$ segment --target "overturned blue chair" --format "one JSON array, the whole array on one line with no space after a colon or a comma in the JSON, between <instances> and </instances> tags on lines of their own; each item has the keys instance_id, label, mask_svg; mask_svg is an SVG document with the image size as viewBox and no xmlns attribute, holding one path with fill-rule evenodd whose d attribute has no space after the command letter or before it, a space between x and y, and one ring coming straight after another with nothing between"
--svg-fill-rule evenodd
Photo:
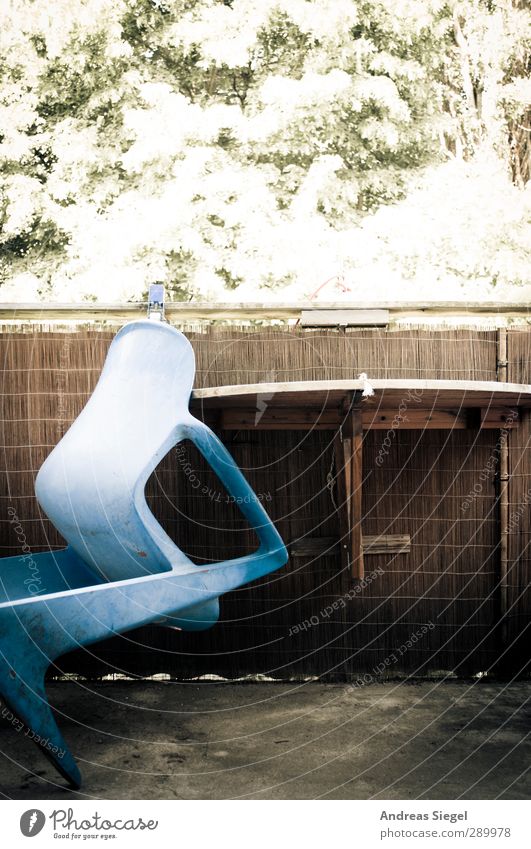
<instances>
[{"instance_id":1,"label":"overturned blue chair","mask_svg":"<svg viewBox=\"0 0 531 849\"><path fill-rule=\"evenodd\" d=\"M226 449L208 427L191 415L188 406L195 370L194 355L188 340L166 323L142 320L125 325L112 342L100 379L87 405L39 470L35 488L40 505L68 543L65 549L32 555L33 574L39 576L39 595L29 581L20 556L0 559L0 694L12 713L21 720L61 774L77 788L82 776L57 726L45 692L45 673L50 663L66 652L152 622L197 631L212 626L218 620L220 595L281 567L288 561L285 546L261 504ZM149 476L171 447L186 438L193 442L234 498L259 539L259 550L247 556L206 566L196 566L170 539L148 508L143 491Z\"/></svg>"}]
</instances>

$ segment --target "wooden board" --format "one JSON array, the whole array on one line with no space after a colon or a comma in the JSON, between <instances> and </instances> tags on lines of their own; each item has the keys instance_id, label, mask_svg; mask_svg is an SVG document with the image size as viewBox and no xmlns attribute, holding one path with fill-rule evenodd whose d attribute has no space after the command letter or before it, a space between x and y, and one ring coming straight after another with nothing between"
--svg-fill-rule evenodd
<instances>
[{"instance_id":1,"label":"wooden board","mask_svg":"<svg viewBox=\"0 0 531 849\"><path fill-rule=\"evenodd\" d=\"M408 553L411 548L411 539L409 534L390 534L386 535L362 535L362 548L364 556L382 554L399 554ZM339 541L334 537L307 537L288 545L290 556L313 558L328 554L335 554L339 549Z\"/></svg>"},{"instance_id":2,"label":"wooden board","mask_svg":"<svg viewBox=\"0 0 531 849\"><path fill-rule=\"evenodd\" d=\"M192 300L185 302L166 302L166 318L177 323L199 320L281 320L285 321L299 319L303 310L310 312L348 309L348 303L320 301L317 305L310 302L305 306L299 302L205 302ZM147 302L119 303L79 303L21 302L0 304L0 321L30 322L88 322L99 321L122 323L128 320L146 318ZM391 319L406 318L421 322L426 316L431 323L434 317L458 316L468 325L472 316L512 317L524 319L529 317L530 309L527 302L511 302L425 301L398 301L380 302L368 301L358 304L360 310L389 310Z\"/></svg>"},{"instance_id":3,"label":"wooden board","mask_svg":"<svg viewBox=\"0 0 531 849\"><path fill-rule=\"evenodd\" d=\"M341 557L345 568L349 570L351 577L356 581L364 578L364 566L361 533L362 509L362 478L363 432L360 408L350 404L345 416L345 421L337 433L334 442L334 449L337 485L338 509L341 538L340 543Z\"/></svg>"},{"instance_id":4,"label":"wooden board","mask_svg":"<svg viewBox=\"0 0 531 849\"><path fill-rule=\"evenodd\" d=\"M490 411L494 408L531 408L531 385L504 383L489 381L446 380L376 379L370 381L375 393L372 397L363 398L361 402L364 411L392 410L410 414L415 410L454 410L458 412L466 408L484 409ZM266 411L279 408L311 408L318 410L341 409L346 399L354 392L362 392L364 384L357 379L250 384L215 387L195 390L192 395L193 408L217 409L242 408Z\"/></svg>"},{"instance_id":5,"label":"wooden board","mask_svg":"<svg viewBox=\"0 0 531 849\"><path fill-rule=\"evenodd\" d=\"M362 327L381 326L385 327L389 322L389 311L382 309L367 310L359 309L310 309L301 311L300 324L303 327L338 327L353 326Z\"/></svg>"},{"instance_id":6,"label":"wooden board","mask_svg":"<svg viewBox=\"0 0 531 849\"><path fill-rule=\"evenodd\" d=\"M427 429L488 429L515 428L518 423L518 415L506 407L486 409L476 408L463 408L455 410L409 410L401 420L397 419L397 410L365 407L361 410L363 430L388 430L397 424L402 429L422 430ZM209 418L207 413L216 414L209 408L205 410L207 423L215 422L211 425L226 431L237 431L257 428L263 430L337 430L344 420L344 416L338 408L297 407L296 405L292 408L271 406L265 410L249 407L223 409L216 420Z\"/></svg>"}]
</instances>

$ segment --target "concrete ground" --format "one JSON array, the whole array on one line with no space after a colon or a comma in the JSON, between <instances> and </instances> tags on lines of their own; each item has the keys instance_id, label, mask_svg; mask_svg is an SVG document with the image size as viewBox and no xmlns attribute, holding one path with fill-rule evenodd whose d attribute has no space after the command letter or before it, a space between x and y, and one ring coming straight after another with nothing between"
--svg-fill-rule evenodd
<instances>
[{"instance_id":1,"label":"concrete ground","mask_svg":"<svg viewBox=\"0 0 531 849\"><path fill-rule=\"evenodd\" d=\"M80 798L113 799L387 799L527 799L531 796L530 681L508 684L477 681L373 684L362 688L348 685L255 683L251 684L150 682L56 683L48 686L50 701L60 713L59 724L83 773L84 783L80 791L69 790L33 743L4 720L0 723L0 788L5 798L66 800Z\"/></svg>"}]
</instances>

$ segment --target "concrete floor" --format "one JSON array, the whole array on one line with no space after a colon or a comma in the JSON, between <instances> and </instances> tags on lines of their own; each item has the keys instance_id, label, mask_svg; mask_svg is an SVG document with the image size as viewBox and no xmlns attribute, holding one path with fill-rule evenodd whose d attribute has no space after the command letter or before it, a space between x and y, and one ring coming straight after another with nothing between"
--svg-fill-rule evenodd
<instances>
[{"instance_id":1,"label":"concrete floor","mask_svg":"<svg viewBox=\"0 0 531 849\"><path fill-rule=\"evenodd\" d=\"M0 787L5 798L63 800L81 798L114 799L372 799L478 799L485 798L528 799L531 795L530 682L507 684L480 681L464 682L383 683L362 687L318 684L238 684L113 682L94 684L68 682L49 685L50 702L65 715L59 717L60 726L84 775L82 791L70 791L31 741L4 721L0 726Z\"/></svg>"}]
</instances>

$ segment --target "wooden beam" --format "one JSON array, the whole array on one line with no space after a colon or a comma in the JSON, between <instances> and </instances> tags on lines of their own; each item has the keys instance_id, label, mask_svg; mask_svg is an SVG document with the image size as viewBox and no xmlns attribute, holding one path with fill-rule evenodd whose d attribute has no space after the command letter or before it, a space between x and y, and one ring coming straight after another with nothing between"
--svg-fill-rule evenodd
<instances>
[{"instance_id":1,"label":"wooden beam","mask_svg":"<svg viewBox=\"0 0 531 849\"><path fill-rule=\"evenodd\" d=\"M300 319L302 311L344 310L349 304L338 302L322 302L318 304L295 302L264 303L252 302L216 302L189 301L185 302L166 302L166 315L169 320L178 323L193 320L237 320L268 319L281 320ZM64 322L77 321L85 322L98 321L117 323L146 316L148 306L146 302L112 303L79 303L22 302L0 304L0 321ZM380 302L369 301L356 304L359 310L389 310L391 319L415 317L421 320L425 315L454 316L461 317L465 320L472 314L484 316L516 317L524 320L529 317L529 305L525 302L474 302L444 301L422 302L398 301Z\"/></svg>"},{"instance_id":2,"label":"wooden beam","mask_svg":"<svg viewBox=\"0 0 531 849\"><path fill-rule=\"evenodd\" d=\"M355 581L364 578L364 568L361 533L362 505L362 457L363 427L360 407L354 404L347 411L344 423L336 435L334 443L340 531L340 539L342 561Z\"/></svg>"},{"instance_id":3,"label":"wooden beam","mask_svg":"<svg viewBox=\"0 0 531 849\"><path fill-rule=\"evenodd\" d=\"M363 415L373 416L392 413L391 419L400 412L404 421L408 415L413 421L413 414L418 411L430 415L440 412L453 416L466 415L465 411L469 409L531 408L531 385L480 381L381 379L369 380L375 395L364 398L362 406ZM343 411L345 401L355 392L364 389L363 381L358 378L342 380L288 381L232 385L203 388L194 390L191 397L192 404L197 407L225 409L229 408L252 409L255 414L259 401L268 396L266 405L261 404L262 411L280 408L296 410L302 408L317 410L332 409Z\"/></svg>"},{"instance_id":4,"label":"wooden beam","mask_svg":"<svg viewBox=\"0 0 531 849\"><path fill-rule=\"evenodd\" d=\"M480 429L494 429L511 430L518 427L519 419L519 409L499 408L492 407L488 409L481 410Z\"/></svg>"},{"instance_id":5,"label":"wooden beam","mask_svg":"<svg viewBox=\"0 0 531 849\"><path fill-rule=\"evenodd\" d=\"M350 462L347 450L347 444L342 434L339 430L334 439L334 452L336 479L336 496L339 525L341 560L343 568L351 570L348 549L348 542L350 538L350 514L348 496L350 489ZM347 440L349 449L351 440Z\"/></svg>"},{"instance_id":6,"label":"wooden beam","mask_svg":"<svg viewBox=\"0 0 531 849\"><path fill-rule=\"evenodd\" d=\"M500 637L502 648L506 646L508 632L507 623L508 599L508 571L509 565L508 532L509 506L509 459L507 423L505 423L500 436L499 475L499 531L500 535L499 558L499 595ZM497 364L498 380L506 382L508 371L508 335L506 329L499 329L498 334L497 355Z\"/></svg>"},{"instance_id":7,"label":"wooden beam","mask_svg":"<svg viewBox=\"0 0 531 849\"><path fill-rule=\"evenodd\" d=\"M275 407L271 406L262 412L256 408L226 408L221 411L220 426L222 430L242 430L249 429L270 430L335 430L340 426L342 419L339 410L333 408L320 410L301 406L293 409L285 407Z\"/></svg>"},{"instance_id":8,"label":"wooden beam","mask_svg":"<svg viewBox=\"0 0 531 849\"><path fill-rule=\"evenodd\" d=\"M456 410L444 410L436 409L432 410L409 408L398 422L398 429L403 430L425 430L442 429L446 430L467 429L469 425L466 409ZM364 410L362 416L364 430L389 430L397 420L397 409L388 409Z\"/></svg>"},{"instance_id":9,"label":"wooden beam","mask_svg":"<svg viewBox=\"0 0 531 849\"><path fill-rule=\"evenodd\" d=\"M336 430L344 421L344 414L338 408L328 408L322 409L302 406L291 408L271 405L262 412L255 407L228 407L220 411L219 427L226 431L255 429L264 430ZM477 416L471 416L469 409L453 410L438 410L408 409L399 425L400 430L465 429L500 429L500 427L516 427L518 423L517 411L504 407L492 407L486 410L476 409ZM363 430L387 430L392 427L397 415L397 409L365 409L361 411Z\"/></svg>"},{"instance_id":10,"label":"wooden beam","mask_svg":"<svg viewBox=\"0 0 531 849\"><path fill-rule=\"evenodd\" d=\"M362 535L362 548L364 556L382 554L401 554L410 552L411 539L409 534L367 535ZM339 549L339 543L336 537L307 537L288 545L290 555L296 557L318 557L324 554L335 554Z\"/></svg>"},{"instance_id":11,"label":"wooden beam","mask_svg":"<svg viewBox=\"0 0 531 849\"><path fill-rule=\"evenodd\" d=\"M350 326L367 327L373 326L386 327L389 323L389 311L382 309L365 310L361 309L303 309L301 313L300 324L303 327L343 327Z\"/></svg>"},{"instance_id":12,"label":"wooden beam","mask_svg":"<svg viewBox=\"0 0 531 849\"><path fill-rule=\"evenodd\" d=\"M364 567L361 526L362 520L362 481L363 467L362 463L363 433L361 410L355 408L350 418L352 425L352 437L351 455L352 459L350 511L350 547L349 552L352 564L352 578L361 580L364 576Z\"/></svg>"}]
</instances>

